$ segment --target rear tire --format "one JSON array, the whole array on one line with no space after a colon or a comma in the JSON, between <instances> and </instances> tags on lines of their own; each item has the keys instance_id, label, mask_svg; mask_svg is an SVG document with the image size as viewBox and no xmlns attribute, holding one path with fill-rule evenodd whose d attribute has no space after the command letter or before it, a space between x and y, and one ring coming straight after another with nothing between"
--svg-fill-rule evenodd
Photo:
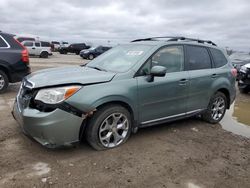
<instances>
[{"instance_id":1,"label":"rear tire","mask_svg":"<svg viewBox=\"0 0 250 188\"><path fill-rule=\"evenodd\" d=\"M207 122L212 124L216 124L217 123L224 117L228 103L227 105L227 99L225 95L221 92L218 92L214 94L210 100L209 104L206 111L202 114L202 118Z\"/></svg>"},{"instance_id":2,"label":"rear tire","mask_svg":"<svg viewBox=\"0 0 250 188\"><path fill-rule=\"evenodd\" d=\"M65 50L60 50L59 53L62 54L67 54L67 51Z\"/></svg>"},{"instance_id":3,"label":"rear tire","mask_svg":"<svg viewBox=\"0 0 250 188\"><path fill-rule=\"evenodd\" d=\"M98 150L102 150L114 148L126 142L129 137L131 133L131 129L132 125L131 116L130 112L125 108L119 105L107 105L97 110L88 122L88 124L85 131L85 135L86 139L91 146L95 149Z\"/></svg>"},{"instance_id":4,"label":"rear tire","mask_svg":"<svg viewBox=\"0 0 250 188\"><path fill-rule=\"evenodd\" d=\"M9 80L6 74L1 69L0 72L0 94L5 92L9 84Z\"/></svg>"},{"instance_id":5,"label":"rear tire","mask_svg":"<svg viewBox=\"0 0 250 188\"><path fill-rule=\"evenodd\" d=\"M49 56L48 52L43 51L42 53L41 51L40 58L48 58L48 54Z\"/></svg>"}]
</instances>

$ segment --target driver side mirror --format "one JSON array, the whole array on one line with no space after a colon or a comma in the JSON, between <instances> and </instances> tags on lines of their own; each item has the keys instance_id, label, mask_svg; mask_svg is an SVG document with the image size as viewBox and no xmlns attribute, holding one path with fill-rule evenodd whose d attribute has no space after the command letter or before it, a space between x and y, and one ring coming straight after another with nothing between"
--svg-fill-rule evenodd
<instances>
[{"instance_id":1,"label":"driver side mirror","mask_svg":"<svg viewBox=\"0 0 250 188\"><path fill-rule=\"evenodd\" d=\"M155 81L154 80L155 75L157 77L163 77L165 76L167 71L166 67L162 66L153 66L151 69L150 74L147 79L148 83L149 82Z\"/></svg>"}]
</instances>

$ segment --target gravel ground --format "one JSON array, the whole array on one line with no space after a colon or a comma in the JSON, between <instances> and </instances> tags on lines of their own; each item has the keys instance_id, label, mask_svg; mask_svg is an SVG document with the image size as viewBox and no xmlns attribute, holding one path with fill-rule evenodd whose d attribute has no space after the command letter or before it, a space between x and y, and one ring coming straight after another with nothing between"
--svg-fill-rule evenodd
<instances>
[{"instance_id":1,"label":"gravel ground","mask_svg":"<svg viewBox=\"0 0 250 188\"><path fill-rule=\"evenodd\" d=\"M11 114L11 109L19 86L19 82L10 86L6 94L0 95L0 187L118 187L165 187L208 188L213 187L224 188L246 188L250 187L250 139L224 130L220 124L214 125L207 124L198 118L193 118L138 130L138 133L131 136L127 143L115 149L104 151L94 151L85 141L75 148L53 149L46 149L34 141L26 137L20 130L17 124ZM32 71L45 68L74 65L85 63L79 56L73 55L61 55L56 53L47 59L31 58ZM236 103L245 102L250 102L250 94L246 95L238 94Z\"/></svg>"}]
</instances>

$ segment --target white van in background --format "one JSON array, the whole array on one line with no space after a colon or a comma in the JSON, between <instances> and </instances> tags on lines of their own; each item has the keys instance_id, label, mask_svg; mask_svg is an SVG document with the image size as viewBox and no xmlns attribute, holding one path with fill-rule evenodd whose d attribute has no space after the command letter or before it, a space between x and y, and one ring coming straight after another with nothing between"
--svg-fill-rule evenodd
<instances>
[{"instance_id":1,"label":"white van in background","mask_svg":"<svg viewBox=\"0 0 250 188\"><path fill-rule=\"evenodd\" d=\"M41 58L48 58L49 55L52 55L51 46L49 42L39 41L23 41L22 44L26 47L28 51L30 56L39 56Z\"/></svg>"}]
</instances>

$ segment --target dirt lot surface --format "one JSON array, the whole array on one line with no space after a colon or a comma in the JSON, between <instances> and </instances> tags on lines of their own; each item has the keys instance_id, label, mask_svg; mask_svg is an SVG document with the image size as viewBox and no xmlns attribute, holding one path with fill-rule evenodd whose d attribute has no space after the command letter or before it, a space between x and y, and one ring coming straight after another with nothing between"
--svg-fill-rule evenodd
<instances>
[{"instance_id":1,"label":"dirt lot surface","mask_svg":"<svg viewBox=\"0 0 250 188\"><path fill-rule=\"evenodd\" d=\"M12 84L6 93L0 96L0 188L9 187L80 187L167 187L208 188L213 187L224 188L245 188L250 187L250 139L224 130L220 124L212 125L206 123L196 118L194 118L139 130L138 133L131 136L127 143L115 149L97 152L84 142L77 147L52 150L43 147L25 136L20 130L17 124L11 114L11 110L14 99L18 90L19 84ZM45 68L80 64L84 62L79 56L73 55L62 55L56 54L48 59L31 58L31 62L32 70L37 70ZM238 94L235 106L240 103L246 104L250 104L250 94L246 95ZM250 110L246 107L247 112L250 116ZM246 119L245 124L250 125Z\"/></svg>"}]
</instances>

